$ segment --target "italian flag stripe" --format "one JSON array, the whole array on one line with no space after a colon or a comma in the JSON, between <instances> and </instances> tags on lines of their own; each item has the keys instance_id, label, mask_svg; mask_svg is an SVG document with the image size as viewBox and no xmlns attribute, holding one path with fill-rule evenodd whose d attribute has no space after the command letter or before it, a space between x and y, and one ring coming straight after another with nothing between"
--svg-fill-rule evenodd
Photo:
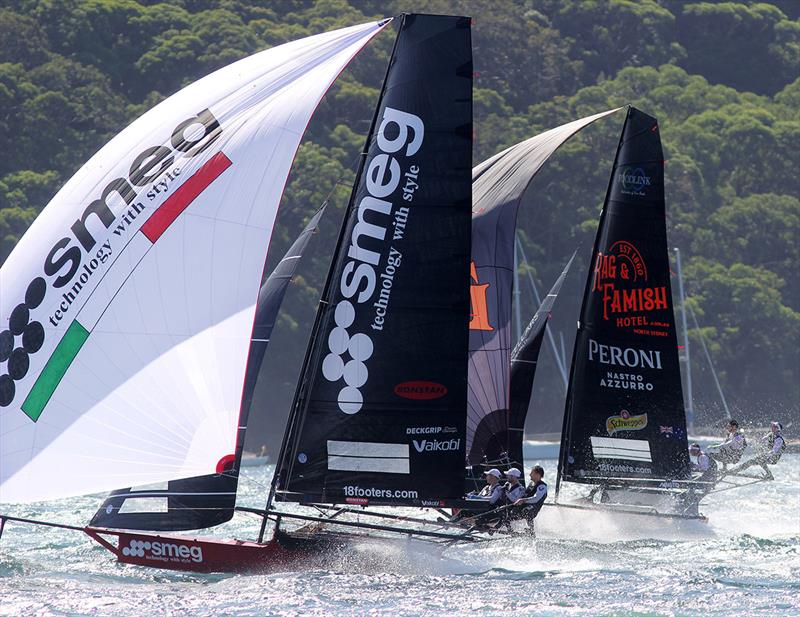
<instances>
[{"instance_id":1,"label":"italian flag stripe","mask_svg":"<svg viewBox=\"0 0 800 617\"><path fill-rule=\"evenodd\" d=\"M114 268L115 261L103 279L106 284L107 299L92 296L77 314L83 324L76 319L72 322L31 389L22 406L22 411L36 422L83 345L116 294L131 274L128 270ZM175 220L210 184L233 164L224 153L220 152L212 157L189 178L160 206L150 216L140 229L142 235L137 234L126 247L126 254L138 263Z\"/></svg>"},{"instance_id":2,"label":"italian flag stripe","mask_svg":"<svg viewBox=\"0 0 800 617\"><path fill-rule=\"evenodd\" d=\"M232 164L229 158L220 151L211 158L195 173L176 190L150 217L141 228L141 232L154 244L158 239L192 201L200 195L208 186Z\"/></svg>"},{"instance_id":3,"label":"italian flag stripe","mask_svg":"<svg viewBox=\"0 0 800 617\"><path fill-rule=\"evenodd\" d=\"M89 331L76 320L74 320L50 357L24 402L22 406L23 412L36 422L72 362L89 336Z\"/></svg>"}]
</instances>

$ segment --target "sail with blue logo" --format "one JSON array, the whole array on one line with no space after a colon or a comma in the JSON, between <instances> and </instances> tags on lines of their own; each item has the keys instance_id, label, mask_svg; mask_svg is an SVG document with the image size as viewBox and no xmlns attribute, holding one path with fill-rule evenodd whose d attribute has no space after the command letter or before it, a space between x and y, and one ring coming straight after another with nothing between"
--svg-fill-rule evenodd
<instances>
[{"instance_id":1,"label":"sail with blue logo","mask_svg":"<svg viewBox=\"0 0 800 617\"><path fill-rule=\"evenodd\" d=\"M561 480L585 483L686 480L689 476L688 448L668 256L664 188L664 163L658 120L630 106L624 124L594 244L574 348L564 421L559 471Z\"/></svg>"}]
</instances>

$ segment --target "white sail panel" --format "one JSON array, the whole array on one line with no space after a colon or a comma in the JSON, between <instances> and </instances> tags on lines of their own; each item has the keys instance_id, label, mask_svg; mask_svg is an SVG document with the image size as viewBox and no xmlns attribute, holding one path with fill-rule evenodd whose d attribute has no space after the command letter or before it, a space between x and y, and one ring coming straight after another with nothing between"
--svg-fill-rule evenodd
<instances>
[{"instance_id":1,"label":"white sail panel","mask_svg":"<svg viewBox=\"0 0 800 617\"><path fill-rule=\"evenodd\" d=\"M262 270L280 199L300 139L322 95L355 54L387 23L379 22L338 30L282 45L234 63L181 90L138 119L93 156L56 195L21 240L0 271L0 501L13 502L62 497L215 472L220 461L233 454L245 366Z\"/></svg>"}]
</instances>

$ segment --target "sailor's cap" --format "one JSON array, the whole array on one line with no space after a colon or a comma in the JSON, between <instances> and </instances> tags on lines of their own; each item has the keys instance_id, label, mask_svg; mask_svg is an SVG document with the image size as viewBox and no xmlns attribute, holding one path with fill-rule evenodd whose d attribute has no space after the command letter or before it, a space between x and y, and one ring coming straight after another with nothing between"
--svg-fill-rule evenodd
<instances>
[{"instance_id":1,"label":"sailor's cap","mask_svg":"<svg viewBox=\"0 0 800 617\"><path fill-rule=\"evenodd\" d=\"M781 423L777 421L773 421L772 423L771 421L771 426L775 426L780 430L782 431L783 427Z\"/></svg>"},{"instance_id":2,"label":"sailor's cap","mask_svg":"<svg viewBox=\"0 0 800 617\"><path fill-rule=\"evenodd\" d=\"M689 448L691 449L695 449L699 450L701 448L699 444L697 443L692 443Z\"/></svg>"},{"instance_id":3,"label":"sailor's cap","mask_svg":"<svg viewBox=\"0 0 800 617\"><path fill-rule=\"evenodd\" d=\"M505 472L505 474L508 478L508 476L519 478L523 475L522 474L520 470L515 468L510 468L509 470Z\"/></svg>"},{"instance_id":4,"label":"sailor's cap","mask_svg":"<svg viewBox=\"0 0 800 617\"><path fill-rule=\"evenodd\" d=\"M498 469L494 468L493 468L483 473L485 474L483 475L491 475L497 478L501 478L501 473Z\"/></svg>"}]
</instances>

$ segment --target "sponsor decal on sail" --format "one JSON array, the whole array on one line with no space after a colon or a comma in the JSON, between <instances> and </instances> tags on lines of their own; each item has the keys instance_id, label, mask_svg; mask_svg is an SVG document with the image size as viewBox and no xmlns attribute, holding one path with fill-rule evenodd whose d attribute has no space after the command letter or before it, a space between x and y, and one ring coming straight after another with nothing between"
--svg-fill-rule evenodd
<instances>
[{"instance_id":1,"label":"sponsor decal on sail","mask_svg":"<svg viewBox=\"0 0 800 617\"><path fill-rule=\"evenodd\" d=\"M641 167L624 168L619 171L617 177L620 184L620 192L625 195L641 197L645 196L648 189L651 185L651 179Z\"/></svg>"},{"instance_id":2,"label":"sponsor decal on sail","mask_svg":"<svg viewBox=\"0 0 800 617\"><path fill-rule=\"evenodd\" d=\"M619 415L610 416L606 420L606 428L608 435L612 435L617 432L624 431L637 431L646 428L648 420L646 413L638 415L632 415L626 410L621 410Z\"/></svg>"},{"instance_id":3,"label":"sponsor decal on sail","mask_svg":"<svg viewBox=\"0 0 800 617\"><path fill-rule=\"evenodd\" d=\"M611 366L618 366L631 369L662 370L661 351L630 347L624 348L600 343L594 339L589 339L588 357L589 361ZM647 391L654 391L654 384L648 380L640 373L609 371L600 374L600 386L607 388Z\"/></svg>"},{"instance_id":4,"label":"sponsor decal on sail","mask_svg":"<svg viewBox=\"0 0 800 617\"><path fill-rule=\"evenodd\" d=\"M134 252L151 247L198 194L232 164L223 153L216 154L178 189L173 196L155 207L145 204L162 197L182 173L180 159L193 157L203 152L220 137L223 128L208 108L178 123L163 144L145 148L132 157L127 174L108 182L48 252L41 267L45 277L36 277L28 284L24 297L11 313L7 330L0 332L0 362L8 360L7 371L0 375L0 407L10 406L20 393L15 383L23 379L31 368L32 356L44 346L46 332L41 322L46 320L50 332L67 324L58 334L61 338L50 358L38 363L39 374L21 405L22 410L34 423L38 420L59 382L89 336L105 308L95 301L93 306L88 302L100 279L111 280L105 275L124 268L124 264L114 268L118 255L125 251L133 261L142 257ZM150 243L143 246L130 239L139 230ZM33 316L39 307L48 309L46 314ZM121 285L125 278L117 275ZM53 292L61 295L53 299Z\"/></svg>"},{"instance_id":5,"label":"sponsor decal on sail","mask_svg":"<svg viewBox=\"0 0 800 617\"><path fill-rule=\"evenodd\" d=\"M398 396L409 399L416 400L429 400L441 398L447 394L447 390L446 386L435 382L420 380L414 381L407 381L396 385L393 392Z\"/></svg>"},{"instance_id":6,"label":"sponsor decal on sail","mask_svg":"<svg viewBox=\"0 0 800 617\"><path fill-rule=\"evenodd\" d=\"M488 283L480 284L478 277L477 270L474 260L470 264L470 294L471 310L469 326L469 330L494 331L495 328L490 324L488 302L487 296L490 285Z\"/></svg>"},{"instance_id":7,"label":"sponsor decal on sail","mask_svg":"<svg viewBox=\"0 0 800 617\"><path fill-rule=\"evenodd\" d=\"M611 244L605 252L598 251L594 261L592 291L600 295L603 310L602 317L604 321L611 321L617 328L632 329L635 333L665 336L668 334L658 328L669 329L669 324L660 322L655 319L653 313L669 310L668 291L666 285L654 286L648 285L648 273L646 264L640 250L630 241L619 240Z\"/></svg>"},{"instance_id":8,"label":"sponsor decal on sail","mask_svg":"<svg viewBox=\"0 0 800 617\"><path fill-rule=\"evenodd\" d=\"M371 301L375 313L370 326L373 331L382 331L390 310L391 293L395 278L402 264L402 252L394 245L403 241L410 210L407 206L397 207L389 200L403 180L402 200L410 203L419 184L420 167L412 164L403 174L396 154L404 149L404 157L411 157L418 152L423 143L425 128L422 119L415 115L386 106L376 138L380 152L365 163L364 174L367 193L357 206L357 221L353 229L346 262L338 283L344 299L336 307L334 314L335 325L328 337L329 352L323 360L322 371L324 378L333 383L343 379L346 385L340 390L337 403L343 413L354 414L362 410L363 398L360 389L369 379L367 360L373 355L374 345L371 334L360 332L351 335L347 330L355 321L357 307ZM379 266L383 258L385 264L379 275ZM345 361L345 353L351 358Z\"/></svg>"},{"instance_id":9,"label":"sponsor decal on sail","mask_svg":"<svg viewBox=\"0 0 800 617\"><path fill-rule=\"evenodd\" d=\"M430 440L426 440L413 440L414 449L419 453L426 452L442 452L455 451L459 449L461 440L459 439L455 439L444 441Z\"/></svg>"},{"instance_id":10,"label":"sponsor decal on sail","mask_svg":"<svg viewBox=\"0 0 800 617\"><path fill-rule=\"evenodd\" d=\"M456 427L448 426L430 426L426 427L409 427L405 430L407 435L427 435L443 433L454 433L459 431Z\"/></svg>"}]
</instances>

